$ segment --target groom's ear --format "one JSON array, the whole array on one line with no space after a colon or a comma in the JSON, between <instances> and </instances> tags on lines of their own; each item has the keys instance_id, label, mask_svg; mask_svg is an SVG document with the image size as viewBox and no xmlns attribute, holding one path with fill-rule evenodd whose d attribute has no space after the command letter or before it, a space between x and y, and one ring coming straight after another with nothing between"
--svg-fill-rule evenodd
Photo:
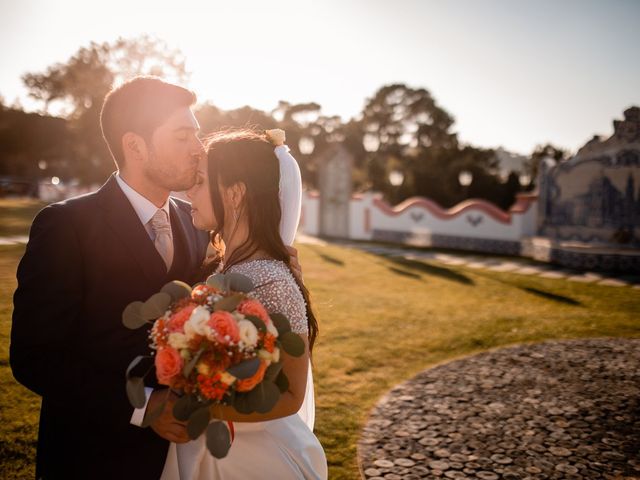
<instances>
[{"instance_id":1,"label":"groom's ear","mask_svg":"<svg viewBox=\"0 0 640 480\"><path fill-rule=\"evenodd\" d=\"M132 132L126 132L122 138L122 147L125 159L125 161L131 160L138 161L142 160L146 157L147 151L146 141L139 135Z\"/></svg>"}]
</instances>

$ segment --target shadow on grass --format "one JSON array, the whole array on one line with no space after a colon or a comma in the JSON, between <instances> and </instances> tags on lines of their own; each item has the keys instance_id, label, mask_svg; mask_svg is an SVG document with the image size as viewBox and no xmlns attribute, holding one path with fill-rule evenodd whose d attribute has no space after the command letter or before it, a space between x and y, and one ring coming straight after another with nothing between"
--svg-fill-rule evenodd
<instances>
[{"instance_id":1,"label":"shadow on grass","mask_svg":"<svg viewBox=\"0 0 640 480\"><path fill-rule=\"evenodd\" d=\"M581 302L566 296L557 294L533 287L519 285L516 283L506 281L484 274L480 272L476 272L476 274L511 287L516 288L545 299L574 306L582 306Z\"/></svg>"},{"instance_id":2,"label":"shadow on grass","mask_svg":"<svg viewBox=\"0 0 640 480\"><path fill-rule=\"evenodd\" d=\"M313 245L310 245L309 248L313 251L323 260L328 263L329 263L340 266L344 266L345 262L341 260L326 254L319 248Z\"/></svg>"},{"instance_id":3,"label":"shadow on grass","mask_svg":"<svg viewBox=\"0 0 640 480\"><path fill-rule=\"evenodd\" d=\"M532 287L527 287L512 285L520 289L532 294L554 301L571 305L577 306L581 305L581 302L565 296L556 294L542 290Z\"/></svg>"},{"instance_id":4,"label":"shadow on grass","mask_svg":"<svg viewBox=\"0 0 640 480\"><path fill-rule=\"evenodd\" d=\"M396 273L411 276L415 278L421 278L417 273L421 273L430 276L435 276L452 281L467 285L475 285L474 281L465 275L445 267L437 266L419 261L406 259L401 257L392 257L384 255L374 254L405 269L403 270L396 267L388 267ZM406 271L411 270L411 272Z\"/></svg>"},{"instance_id":5,"label":"shadow on grass","mask_svg":"<svg viewBox=\"0 0 640 480\"><path fill-rule=\"evenodd\" d=\"M399 275L406 276L412 278L419 279L423 278L420 275L404 270L394 267L388 267L389 270L394 273Z\"/></svg>"}]
</instances>

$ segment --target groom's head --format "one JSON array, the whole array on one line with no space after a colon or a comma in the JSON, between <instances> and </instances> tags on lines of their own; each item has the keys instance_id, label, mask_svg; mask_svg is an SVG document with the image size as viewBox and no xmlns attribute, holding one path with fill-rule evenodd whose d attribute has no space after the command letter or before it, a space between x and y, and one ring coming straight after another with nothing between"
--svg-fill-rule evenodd
<instances>
[{"instance_id":1,"label":"groom's head","mask_svg":"<svg viewBox=\"0 0 640 480\"><path fill-rule=\"evenodd\" d=\"M179 191L189 189L195 181L198 158L202 152L202 145L197 136L199 125L190 108L197 101L194 93L182 87L165 82L156 77L139 76L111 90L104 99L100 120L103 136L118 168L133 175L142 175L154 184L167 190Z\"/></svg>"}]
</instances>

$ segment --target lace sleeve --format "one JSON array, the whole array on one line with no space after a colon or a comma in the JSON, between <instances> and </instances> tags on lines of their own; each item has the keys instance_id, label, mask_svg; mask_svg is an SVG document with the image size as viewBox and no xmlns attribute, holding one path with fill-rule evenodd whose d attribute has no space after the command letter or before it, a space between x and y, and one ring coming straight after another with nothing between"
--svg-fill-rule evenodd
<instances>
[{"instance_id":1,"label":"lace sleeve","mask_svg":"<svg viewBox=\"0 0 640 480\"><path fill-rule=\"evenodd\" d=\"M287 317L291 325L292 331L297 334L308 335L308 325L305 301L295 281L283 278L274 280L259 286L255 290L252 294L257 300L261 301L270 313L281 313Z\"/></svg>"}]
</instances>

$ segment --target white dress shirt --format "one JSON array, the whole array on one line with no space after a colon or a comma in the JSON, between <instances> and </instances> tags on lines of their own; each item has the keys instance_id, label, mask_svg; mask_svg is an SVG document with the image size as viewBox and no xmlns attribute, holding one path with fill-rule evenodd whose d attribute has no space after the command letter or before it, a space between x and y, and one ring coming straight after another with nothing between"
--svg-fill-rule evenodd
<instances>
[{"instance_id":1,"label":"white dress shirt","mask_svg":"<svg viewBox=\"0 0 640 480\"><path fill-rule=\"evenodd\" d=\"M115 177L119 186L131 204L152 241L155 241L155 234L151 226L150 221L158 209L152 202L128 185L121 176L117 173ZM153 389L145 386L145 392L146 400L143 408L134 409L130 422L137 426L141 426L146 409L147 404ZM168 219L170 215L169 200L168 198L161 208L166 211Z\"/></svg>"}]
</instances>

